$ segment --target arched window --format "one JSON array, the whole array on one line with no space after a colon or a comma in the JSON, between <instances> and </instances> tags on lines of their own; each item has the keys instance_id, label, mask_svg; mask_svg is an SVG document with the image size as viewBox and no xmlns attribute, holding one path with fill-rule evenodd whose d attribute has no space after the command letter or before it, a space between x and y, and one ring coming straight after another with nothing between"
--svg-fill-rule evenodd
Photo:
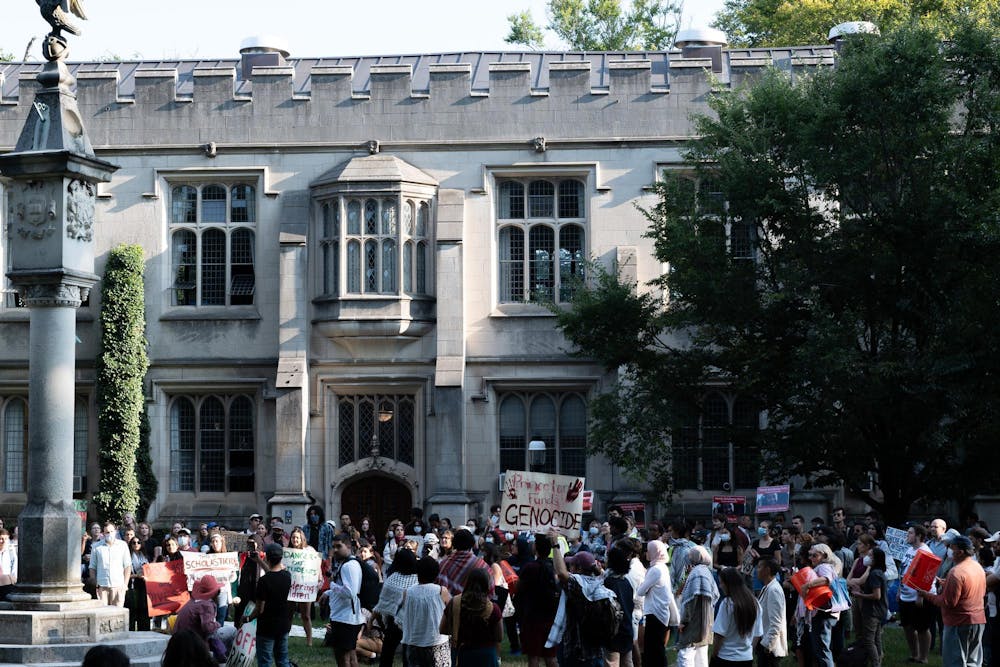
<instances>
[{"instance_id":1,"label":"arched window","mask_svg":"<svg viewBox=\"0 0 1000 667\"><path fill-rule=\"evenodd\" d=\"M254 426L254 409L252 401L246 396L238 396L231 402L229 415L228 462L227 476L229 483L229 492L254 492L255 471L254 464L255 441Z\"/></svg>"},{"instance_id":2,"label":"arched window","mask_svg":"<svg viewBox=\"0 0 1000 667\"><path fill-rule=\"evenodd\" d=\"M352 240L347 243L347 291L350 293L361 293L361 246L359 241Z\"/></svg>"},{"instance_id":3,"label":"arched window","mask_svg":"<svg viewBox=\"0 0 1000 667\"><path fill-rule=\"evenodd\" d=\"M27 435L28 426L27 415L27 402L21 398L13 398L7 402L4 412L4 491L9 492L21 492L25 491L26 467Z\"/></svg>"},{"instance_id":4,"label":"arched window","mask_svg":"<svg viewBox=\"0 0 1000 667\"><path fill-rule=\"evenodd\" d=\"M584 231L582 226L574 224L569 224L561 227L559 231L559 265L560 301L570 301L575 291L580 285L584 277L585 260L584 251Z\"/></svg>"},{"instance_id":5,"label":"arched window","mask_svg":"<svg viewBox=\"0 0 1000 667\"><path fill-rule=\"evenodd\" d=\"M499 256L500 302L517 302L525 300L524 289L524 230L519 227L508 226L501 228L499 236Z\"/></svg>"},{"instance_id":6,"label":"arched window","mask_svg":"<svg viewBox=\"0 0 1000 667\"><path fill-rule=\"evenodd\" d=\"M513 394L505 397L500 401L499 418L499 433L500 463L501 471L512 470L525 470L526 461L525 457L526 439L526 423L524 403L522 397Z\"/></svg>"},{"instance_id":7,"label":"arched window","mask_svg":"<svg viewBox=\"0 0 1000 667\"><path fill-rule=\"evenodd\" d=\"M677 489L698 489L722 492L725 484L732 484L734 488L746 489L758 486L761 478L759 449L756 440L760 410L757 403L744 397L725 395L719 391L710 391L702 400L699 406L690 406L687 414L680 414L671 439L674 480Z\"/></svg>"},{"instance_id":8,"label":"arched window","mask_svg":"<svg viewBox=\"0 0 1000 667\"><path fill-rule=\"evenodd\" d=\"M528 190L528 218L550 218L555 217L554 199L555 187L550 181L531 181Z\"/></svg>"},{"instance_id":9,"label":"arched window","mask_svg":"<svg viewBox=\"0 0 1000 667\"><path fill-rule=\"evenodd\" d=\"M412 466L416 450L417 416L414 397L409 395L344 395L337 399L338 459L340 467L375 456L388 459Z\"/></svg>"},{"instance_id":10,"label":"arched window","mask_svg":"<svg viewBox=\"0 0 1000 667\"><path fill-rule=\"evenodd\" d=\"M512 470L530 470L568 475L585 476L586 469L587 417L586 402L581 395L574 393L530 393L512 392L500 394L498 415L499 425L499 459L501 471ZM540 440L546 444L545 463L540 466L531 464L527 447L531 440Z\"/></svg>"},{"instance_id":11,"label":"arched window","mask_svg":"<svg viewBox=\"0 0 1000 667\"><path fill-rule=\"evenodd\" d=\"M220 229L211 228L204 231L201 238L201 305L225 305L226 288L226 234Z\"/></svg>"},{"instance_id":12,"label":"arched window","mask_svg":"<svg viewBox=\"0 0 1000 667\"><path fill-rule=\"evenodd\" d=\"M347 245L346 290L347 294L397 294L404 293L412 293L413 278L413 249L406 256L405 245L407 238L412 238L415 203L409 199L402 204L403 220L399 220L400 203L397 199L369 197L363 200L353 199L346 200L347 220L346 240ZM329 205L335 210L339 210L339 198ZM339 236L339 220L335 219L334 226ZM404 270L400 265L409 261L408 267ZM332 238L328 244L334 245ZM400 247L404 248L402 257Z\"/></svg>"},{"instance_id":13,"label":"arched window","mask_svg":"<svg viewBox=\"0 0 1000 667\"><path fill-rule=\"evenodd\" d=\"M563 398L559 415L559 440L560 474L566 475L585 476L586 472L586 452L587 416L585 403L580 396L574 394Z\"/></svg>"},{"instance_id":14,"label":"arched window","mask_svg":"<svg viewBox=\"0 0 1000 667\"><path fill-rule=\"evenodd\" d=\"M553 229L546 225L535 225L530 228L529 235L529 265L530 275L529 282L530 298L534 301L554 301L555 272L554 267L555 233Z\"/></svg>"},{"instance_id":15,"label":"arched window","mask_svg":"<svg viewBox=\"0 0 1000 667\"><path fill-rule=\"evenodd\" d=\"M421 241L417 243L416 250L415 270L416 274L416 293L421 294L428 294L427 277L427 243Z\"/></svg>"},{"instance_id":16,"label":"arched window","mask_svg":"<svg viewBox=\"0 0 1000 667\"><path fill-rule=\"evenodd\" d=\"M498 217L501 219L523 219L525 216L524 201L524 185L516 181L505 181L499 184L498 193Z\"/></svg>"},{"instance_id":17,"label":"arched window","mask_svg":"<svg viewBox=\"0 0 1000 667\"><path fill-rule=\"evenodd\" d=\"M255 410L252 398L245 395L229 396L176 396L170 405L170 492L253 492L255 488Z\"/></svg>"},{"instance_id":18,"label":"arched window","mask_svg":"<svg viewBox=\"0 0 1000 667\"><path fill-rule=\"evenodd\" d=\"M382 242L382 255L381 266L382 278L381 291L384 293L391 293L396 292L397 288L396 279L396 243L391 239L387 239Z\"/></svg>"},{"instance_id":19,"label":"arched window","mask_svg":"<svg viewBox=\"0 0 1000 667\"><path fill-rule=\"evenodd\" d=\"M197 283L197 237L193 231L183 230L175 232L172 236L172 255L174 282L174 304L179 306L196 305Z\"/></svg>"},{"instance_id":20,"label":"arched window","mask_svg":"<svg viewBox=\"0 0 1000 667\"><path fill-rule=\"evenodd\" d=\"M403 279L403 291L406 293L413 293L413 264L414 245L412 241L407 241L404 246L403 257L403 267L402 271Z\"/></svg>"},{"instance_id":21,"label":"arched window","mask_svg":"<svg viewBox=\"0 0 1000 667\"><path fill-rule=\"evenodd\" d=\"M194 404L189 398L179 398L171 405L170 424L170 476L172 492L195 491L195 444L196 440Z\"/></svg>"},{"instance_id":22,"label":"arched window","mask_svg":"<svg viewBox=\"0 0 1000 667\"><path fill-rule=\"evenodd\" d=\"M365 270L365 293L379 293L378 276L378 243L374 240L369 240L365 242L364 272Z\"/></svg>"}]
</instances>

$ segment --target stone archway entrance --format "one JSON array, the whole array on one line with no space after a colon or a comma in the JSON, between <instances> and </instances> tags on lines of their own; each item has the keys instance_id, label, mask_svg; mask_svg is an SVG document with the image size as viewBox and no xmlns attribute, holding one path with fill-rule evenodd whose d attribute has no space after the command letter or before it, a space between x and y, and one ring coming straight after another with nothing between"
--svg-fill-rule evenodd
<instances>
[{"instance_id":1,"label":"stone archway entrance","mask_svg":"<svg viewBox=\"0 0 1000 667\"><path fill-rule=\"evenodd\" d=\"M409 488L402 483L389 477L374 475L357 479L346 486L341 495L341 513L348 513L356 526L360 526L361 517L366 516L370 517L373 529L379 540L383 540L390 520L397 518L405 522L409 521L409 513L412 506L412 497ZM339 514L337 518L339 524Z\"/></svg>"}]
</instances>

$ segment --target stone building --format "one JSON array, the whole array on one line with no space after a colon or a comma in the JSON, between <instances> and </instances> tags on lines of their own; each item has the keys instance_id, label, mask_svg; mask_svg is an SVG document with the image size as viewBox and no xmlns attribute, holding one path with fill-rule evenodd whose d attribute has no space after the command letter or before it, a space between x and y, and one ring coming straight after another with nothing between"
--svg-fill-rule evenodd
<instances>
[{"instance_id":1,"label":"stone building","mask_svg":"<svg viewBox=\"0 0 1000 667\"><path fill-rule=\"evenodd\" d=\"M121 242L141 244L146 254L146 316L151 364L146 383L153 458L161 489L150 514L156 519L220 517L236 524L255 509L303 522L305 506L317 501L329 515L370 513L377 524L418 505L457 521L484 514L497 498L501 471L526 467L528 440L540 439L548 446L544 470L586 476L600 512L612 500L644 501L644 492L607 462L585 456L587 402L617 379L592 362L572 357L542 301L566 302L590 257L643 284L661 273L637 206L653 204L649 186L667 169L679 169L692 113L706 111L712 72L721 85L736 85L769 64L792 70L832 61L831 47L772 50L725 50L717 46L653 53L458 53L386 57L297 59L253 41L236 60L73 63L82 118L98 156L122 167L99 193L96 233L99 275L107 251ZM24 499L27 404L27 315L9 288L0 304L0 514L12 516ZM79 312L75 466L79 498L97 490L94 361L98 344L98 289ZM698 505L727 485L756 487L733 448L710 439L707 422L689 446L693 475L681 502ZM32 102L37 63L0 63L0 152L12 149ZM719 423L741 418L740 399L722 392L706 396Z\"/></svg>"}]
</instances>

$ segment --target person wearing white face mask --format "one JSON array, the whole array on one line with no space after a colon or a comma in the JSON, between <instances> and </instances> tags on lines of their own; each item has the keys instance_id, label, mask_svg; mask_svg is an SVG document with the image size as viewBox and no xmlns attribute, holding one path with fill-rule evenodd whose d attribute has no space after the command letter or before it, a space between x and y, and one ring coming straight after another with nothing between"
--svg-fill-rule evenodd
<instances>
[{"instance_id":1,"label":"person wearing white face mask","mask_svg":"<svg viewBox=\"0 0 1000 667\"><path fill-rule=\"evenodd\" d=\"M752 585L754 593L759 593L764 585L763 581L757 576L756 568L762 559L773 559L778 563L780 573L781 557L780 545L771 533L771 526L769 521L763 520L756 530L758 537L752 543L749 550L749 554L753 561Z\"/></svg>"},{"instance_id":2,"label":"person wearing white face mask","mask_svg":"<svg viewBox=\"0 0 1000 667\"><path fill-rule=\"evenodd\" d=\"M131 576L132 568L131 558L127 544L117 539L117 528L114 523L108 522L103 527L104 542L96 546L93 551L90 566L91 574L96 577L98 599L110 606L124 607L127 583Z\"/></svg>"},{"instance_id":3,"label":"person wearing white face mask","mask_svg":"<svg viewBox=\"0 0 1000 667\"><path fill-rule=\"evenodd\" d=\"M198 551L192 546L191 539L191 532L187 527L182 527L177 532L177 543L180 551L193 552Z\"/></svg>"},{"instance_id":4,"label":"person wearing white face mask","mask_svg":"<svg viewBox=\"0 0 1000 667\"><path fill-rule=\"evenodd\" d=\"M607 543L600 531L600 522L596 520L591 521L587 532L582 537L582 543L581 548L593 554L597 559L602 561L605 559L607 550Z\"/></svg>"}]
</instances>

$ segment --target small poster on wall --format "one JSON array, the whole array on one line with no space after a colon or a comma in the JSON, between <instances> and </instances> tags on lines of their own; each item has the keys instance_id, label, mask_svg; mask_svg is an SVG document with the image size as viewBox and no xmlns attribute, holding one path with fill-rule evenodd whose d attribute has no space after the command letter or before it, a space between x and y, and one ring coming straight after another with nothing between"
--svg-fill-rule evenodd
<instances>
[{"instance_id":1,"label":"small poster on wall","mask_svg":"<svg viewBox=\"0 0 1000 667\"><path fill-rule=\"evenodd\" d=\"M728 522L736 522L739 516L745 513L746 503L746 496L713 496L712 501L712 515L720 514L725 516Z\"/></svg>"},{"instance_id":2,"label":"small poster on wall","mask_svg":"<svg viewBox=\"0 0 1000 667\"><path fill-rule=\"evenodd\" d=\"M765 514L775 512L784 512L789 509L790 495L790 485L780 485L778 486L766 486L758 487L756 491L756 514Z\"/></svg>"}]
</instances>

